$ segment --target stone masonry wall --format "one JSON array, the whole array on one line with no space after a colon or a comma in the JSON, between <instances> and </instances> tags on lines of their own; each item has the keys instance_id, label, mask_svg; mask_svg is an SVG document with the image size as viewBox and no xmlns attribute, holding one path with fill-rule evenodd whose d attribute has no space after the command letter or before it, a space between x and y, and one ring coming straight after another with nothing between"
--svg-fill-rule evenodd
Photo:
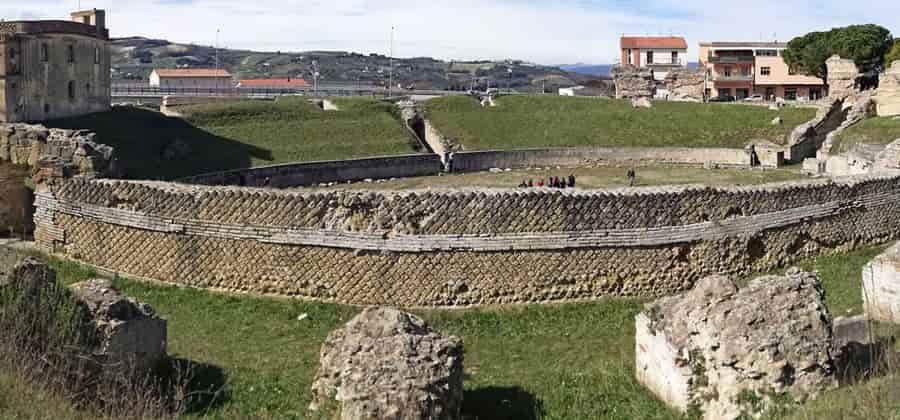
<instances>
[{"instance_id":1,"label":"stone masonry wall","mask_svg":"<svg viewBox=\"0 0 900 420\"><path fill-rule=\"evenodd\" d=\"M352 304L385 304L408 307L479 305L592 299L607 296L662 296L686 290L700 277L714 273L740 274L770 269L818 253L881 242L900 236L900 178L872 175L838 181L816 181L723 189L694 186L582 192L542 192L522 190L415 191L409 192L300 192L142 182L76 179L38 195L35 240L42 248L124 274L178 284L228 291L302 297Z\"/></svg>"}]
</instances>

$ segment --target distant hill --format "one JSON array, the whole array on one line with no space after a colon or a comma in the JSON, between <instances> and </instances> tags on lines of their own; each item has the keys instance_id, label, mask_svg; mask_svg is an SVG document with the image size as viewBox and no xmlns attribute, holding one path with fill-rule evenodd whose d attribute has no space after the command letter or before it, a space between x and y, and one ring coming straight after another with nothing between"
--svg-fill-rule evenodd
<instances>
[{"instance_id":1,"label":"distant hill","mask_svg":"<svg viewBox=\"0 0 900 420\"><path fill-rule=\"evenodd\" d=\"M559 68L568 72L573 73L601 77L609 77L610 71L615 65L611 64L589 64L577 63L579 64L558 65ZM699 67L699 63L691 62L687 64L689 69L695 69Z\"/></svg>"},{"instance_id":2,"label":"distant hill","mask_svg":"<svg viewBox=\"0 0 900 420\"><path fill-rule=\"evenodd\" d=\"M585 76L571 73L559 68L539 65L517 60L489 61L443 61L425 57L394 58L394 82L405 87L410 86L419 89L443 89L466 90L474 87L483 89L488 86L504 88L508 85L519 90L544 88L551 91L559 87L570 86L584 82ZM389 56L336 51L282 52L260 52L244 50L218 49L219 64L238 78L302 78L312 81L315 61L318 66L321 81L332 83L363 84L382 86L388 84L390 69ZM195 68L213 68L216 63L216 49L209 46L175 43L164 40L131 37L112 40L113 79L117 81L145 81L154 68L190 67Z\"/></svg>"}]
</instances>

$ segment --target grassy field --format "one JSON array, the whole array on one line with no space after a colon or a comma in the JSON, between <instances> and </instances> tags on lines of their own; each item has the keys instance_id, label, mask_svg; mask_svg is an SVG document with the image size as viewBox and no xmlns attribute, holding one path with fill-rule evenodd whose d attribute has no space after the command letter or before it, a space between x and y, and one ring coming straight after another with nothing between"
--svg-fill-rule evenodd
<instances>
[{"instance_id":1,"label":"grassy field","mask_svg":"<svg viewBox=\"0 0 900 420\"><path fill-rule=\"evenodd\" d=\"M832 150L835 152L840 153L848 151L852 145L861 143L864 144L888 144L900 138L900 118L894 117L873 117L865 120L845 130L836 137Z\"/></svg>"},{"instance_id":2,"label":"grassy field","mask_svg":"<svg viewBox=\"0 0 900 420\"><path fill-rule=\"evenodd\" d=\"M582 189L611 188L628 186L627 168L603 167L587 167L583 168L539 169L515 170L497 173L485 172L458 174L388 180L382 182L341 184L339 188L354 189L412 189L478 187L507 188L516 187L524 181L531 180L535 183L542 179L546 181L550 177L567 177L571 174L576 175L576 187ZM723 185L754 184L792 180L802 178L796 168L789 167L772 170L721 169L717 170L709 170L694 168L642 167L636 169L636 186L643 186L689 184Z\"/></svg>"},{"instance_id":3,"label":"grassy field","mask_svg":"<svg viewBox=\"0 0 900 420\"><path fill-rule=\"evenodd\" d=\"M436 329L462 337L465 344L466 388L464 410L469 419L494 420L567 419L682 419L641 387L633 377L633 318L641 309L640 301L612 299L593 303L456 311L419 311ZM176 356L200 362L220 370L224 380L223 400L194 415L216 419L247 418L281 419L304 417L309 400L309 388L317 366L318 348L326 335L358 312L357 308L306 302L227 296L203 291L148 285L121 279L114 280L124 292L150 303L169 320L170 351ZM778 417L798 419L890 419L900 413L897 399L889 398L900 386L900 376L894 375L824 394L821 398ZM827 292L829 309L836 314L858 313L861 309L859 282L861 266L884 248L880 247L813 259L802 264L806 268L819 270ZM33 392L0 371L0 408L21 418L67 418L73 411L56 400L36 405L48 396ZM71 283L95 275L75 264L55 261L62 278ZM309 317L298 321L298 316L305 313Z\"/></svg>"},{"instance_id":4,"label":"grassy field","mask_svg":"<svg viewBox=\"0 0 900 420\"><path fill-rule=\"evenodd\" d=\"M342 110L338 112L326 112L302 98L288 98L277 102L265 101L247 101L189 107L185 109L185 118L171 118L150 110L135 108L116 108L109 112L49 122L50 127L94 130L98 135L98 141L115 147L125 177L139 179L172 179L201 173L289 162L340 159L371 156L415 153L418 146L394 115L394 106L370 99L336 99Z\"/></svg>"},{"instance_id":5,"label":"grassy field","mask_svg":"<svg viewBox=\"0 0 900 420\"><path fill-rule=\"evenodd\" d=\"M548 96L512 96L499 98L497 107L483 108L473 99L466 97L444 97L431 100L426 103L428 117L443 135L466 150L477 150L577 146L623 146L627 147L650 146L681 147L743 147L752 140L761 139L783 144L793 127L809 120L815 115L815 110L804 108L787 108L780 111L772 111L764 107L734 105L657 102L652 109L633 109L627 101ZM783 125L773 126L769 123L779 114L785 120Z\"/></svg>"}]
</instances>

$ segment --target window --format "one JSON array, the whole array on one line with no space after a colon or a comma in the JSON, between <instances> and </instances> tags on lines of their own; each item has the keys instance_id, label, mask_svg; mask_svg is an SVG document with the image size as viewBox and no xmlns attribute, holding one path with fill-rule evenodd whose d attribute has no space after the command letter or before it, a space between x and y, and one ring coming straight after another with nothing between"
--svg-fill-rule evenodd
<instances>
[{"instance_id":1,"label":"window","mask_svg":"<svg viewBox=\"0 0 900 420\"><path fill-rule=\"evenodd\" d=\"M725 66L723 72L725 77L731 77L732 75L732 68L729 66Z\"/></svg>"},{"instance_id":2,"label":"window","mask_svg":"<svg viewBox=\"0 0 900 420\"><path fill-rule=\"evenodd\" d=\"M44 112L45 114L49 114L51 109L49 104L44 104Z\"/></svg>"},{"instance_id":3,"label":"window","mask_svg":"<svg viewBox=\"0 0 900 420\"><path fill-rule=\"evenodd\" d=\"M760 68L760 74L763 76L769 76L771 73L771 67L765 66Z\"/></svg>"},{"instance_id":4,"label":"window","mask_svg":"<svg viewBox=\"0 0 900 420\"><path fill-rule=\"evenodd\" d=\"M672 51L671 54L671 64L679 64L678 53L677 51Z\"/></svg>"},{"instance_id":5,"label":"window","mask_svg":"<svg viewBox=\"0 0 900 420\"><path fill-rule=\"evenodd\" d=\"M627 49L626 52L626 64L633 64L632 61L632 51L631 49Z\"/></svg>"},{"instance_id":6,"label":"window","mask_svg":"<svg viewBox=\"0 0 900 420\"><path fill-rule=\"evenodd\" d=\"M756 53L757 56L762 56L773 57L778 55L778 54L777 50L757 50Z\"/></svg>"},{"instance_id":7,"label":"window","mask_svg":"<svg viewBox=\"0 0 900 420\"><path fill-rule=\"evenodd\" d=\"M647 64L653 64L653 51L648 51L646 54L647 60Z\"/></svg>"},{"instance_id":8,"label":"window","mask_svg":"<svg viewBox=\"0 0 900 420\"><path fill-rule=\"evenodd\" d=\"M74 46L72 45L68 45L67 49L68 55L68 62L70 63L74 63L75 61L75 53Z\"/></svg>"},{"instance_id":9,"label":"window","mask_svg":"<svg viewBox=\"0 0 900 420\"><path fill-rule=\"evenodd\" d=\"M86 83L85 88L88 95L91 93L91 85L90 83Z\"/></svg>"},{"instance_id":10,"label":"window","mask_svg":"<svg viewBox=\"0 0 900 420\"><path fill-rule=\"evenodd\" d=\"M75 99L75 82L73 81L69 81L68 84L68 93L70 101Z\"/></svg>"},{"instance_id":11,"label":"window","mask_svg":"<svg viewBox=\"0 0 900 420\"><path fill-rule=\"evenodd\" d=\"M42 42L41 47L41 61L44 62L48 62L49 60L49 48L48 44Z\"/></svg>"}]
</instances>

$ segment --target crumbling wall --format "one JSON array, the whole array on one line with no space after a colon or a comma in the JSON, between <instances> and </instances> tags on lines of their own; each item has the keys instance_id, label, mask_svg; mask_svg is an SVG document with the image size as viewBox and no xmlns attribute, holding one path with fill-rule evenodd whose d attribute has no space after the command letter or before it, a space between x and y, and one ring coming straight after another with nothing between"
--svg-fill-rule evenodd
<instances>
[{"instance_id":1,"label":"crumbling wall","mask_svg":"<svg viewBox=\"0 0 900 420\"><path fill-rule=\"evenodd\" d=\"M892 63L888 69L879 76L879 85L875 99L877 106L877 115L883 117L900 115L900 59Z\"/></svg>"},{"instance_id":2,"label":"crumbling wall","mask_svg":"<svg viewBox=\"0 0 900 420\"><path fill-rule=\"evenodd\" d=\"M664 82L666 90L669 92L667 100L675 101L700 102L704 101L706 80L704 72L696 70L680 69L674 69L667 74Z\"/></svg>"},{"instance_id":3,"label":"crumbling wall","mask_svg":"<svg viewBox=\"0 0 900 420\"><path fill-rule=\"evenodd\" d=\"M883 242L900 234L900 185L895 177L887 175L730 188L689 186L590 191L491 190L487 189L393 192L341 191L307 192L102 180L74 180L37 196L36 241L40 247L127 275L186 285L227 291L298 296L352 304L387 304L406 307L481 305L590 299L612 296L661 296L689 289L698 278L714 273L745 273L762 271L823 252Z\"/></svg>"},{"instance_id":4,"label":"crumbling wall","mask_svg":"<svg viewBox=\"0 0 900 420\"><path fill-rule=\"evenodd\" d=\"M829 97L836 99L841 99L858 93L857 83L860 73L853 60L848 59L844 59L834 54L833 56L826 60L827 80L829 91Z\"/></svg>"},{"instance_id":5,"label":"crumbling wall","mask_svg":"<svg viewBox=\"0 0 900 420\"><path fill-rule=\"evenodd\" d=\"M671 406L683 411L697 406L708 420L754 418L776 399L784 396L801 401L837 385L832 350L834 346L831 318L825 305L824 291L816 275L792 268L785 277L769 276L758 278L740 290L728 277L714 276L705 278L692 290L681 296L665 298L647 305L647 309L636 317L636 372L638 380Z\"/></svg>"},{"instance_id":6,"label":"crumbling wall","mask_svg":"<svg viewBox=\"0 0 900 420\"><path fill-rule=\"evenodd\" d=\"M654 79L652 70L644 68L637 68L633 66L618 66L611 69L611 74L614 80L616 89L616 99L654 98L656 91L656 82Z\"/></svg>"},{"instance_id":7,"label":"crumbling wall","mask_svg":"<svg viewBox=\"0 0 900 420\"><path fill-rule=\"evenodd\" d=\"M24 181L31 173L24 167L14 165L0 161L0 209L0 236L7 234L14 236L32 230L31 218L32 214L31 195Z\"/></svg>"},{"instance_id":8,"label":"crumbling wall","mask_svg":"<svg viewBox=\"0 0 900 420\"><path fill-rule=\"evenodd\" d=\"M816 117L812 120L798 126L793 130L789 138L785 158L789 162L799 163L805 159L817 156L817 152L827 141L828 135L841 127L852 108L844 106L845 99L832 99L829 103L818 110Z\"/></svg>"}]
</instances>

